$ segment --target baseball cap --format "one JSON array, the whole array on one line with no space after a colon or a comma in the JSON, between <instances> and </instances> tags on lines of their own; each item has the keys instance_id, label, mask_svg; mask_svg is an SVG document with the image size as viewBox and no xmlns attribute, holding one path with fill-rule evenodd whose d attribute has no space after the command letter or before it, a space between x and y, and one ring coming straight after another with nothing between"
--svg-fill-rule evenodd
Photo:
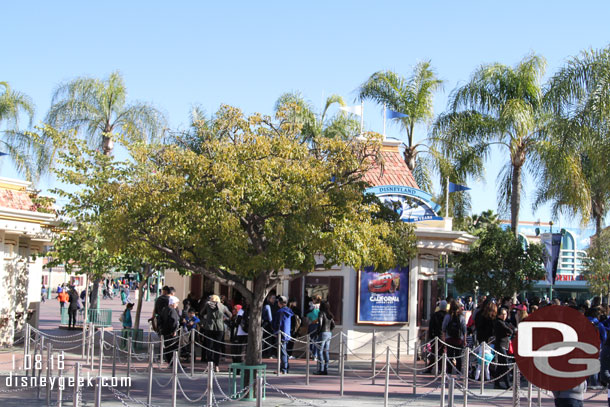
<instances>
[{"instance_id":1,"label":"baseball cap","mask_svg":"<svg viewBox=\"0 0 610 407\"><path fill-rule=\"evenodd\" d=\"M278 296L277 298L279 302L286 303L287 303L287 297L285 296Z\"/></svg>"},{"instance_id":2,"label":"baseball cap","mask_svg":"<svg viewBox=\"0 0 610 407\"><path fill-rule=\"evenodd\" d=\"M181 301L177 298L179 297L174 296L170 296L169 299L169 305L171 305L179 303Z\"/></svg>"},{"instance_id":3,"label":"baseball cap","mask_svg":"<svg viewBox=\"0 0 610 407\"><path fill-rule=\"evenodd\" d=\"M442 311L447 311L448 309L448 305L446 301L444 300L442 300L439 305L439 309Z\"/></svg>"}]
</instances>

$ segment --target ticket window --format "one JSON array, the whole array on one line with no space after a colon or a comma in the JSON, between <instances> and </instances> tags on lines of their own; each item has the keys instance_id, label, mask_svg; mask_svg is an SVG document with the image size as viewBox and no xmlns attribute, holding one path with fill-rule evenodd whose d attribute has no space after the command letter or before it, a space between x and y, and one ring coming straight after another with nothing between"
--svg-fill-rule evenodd
<instances>
[{"instance_id":1,"label":"ticket window","mask_svg":"<svg viewBox=\"0 0 610 407\"><path fill-rule=\"evenodd\" d=\"M328 300L330 307L330 311L333 313L335 322L339 326L342 322L343 300L343 276L322 277L314 276L309 276L293 280L290 284L290 297L295 298L299 301L298 305L302 312L306 312L309 299L318 295L324 300Z\"/></svg>"}]
</instances>

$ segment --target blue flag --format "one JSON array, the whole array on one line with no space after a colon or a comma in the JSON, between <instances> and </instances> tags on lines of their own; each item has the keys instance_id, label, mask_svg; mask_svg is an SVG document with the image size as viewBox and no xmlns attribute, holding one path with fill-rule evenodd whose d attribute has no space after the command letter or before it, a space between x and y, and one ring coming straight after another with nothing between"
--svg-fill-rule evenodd
<instances>
[{"instance_id":1,"label":"blue flag","mask_svg":"<svg viewBox=\"0 0 610 407\"><path fill-rule=\"evenodd\" d=\"M450 182L449 183L449 193L457 192L461 191L470 190L471 188L461 185Z\"/></svg>"},{"instance_id":2,"label":"blue flag","mask_svg":"<svg viewBox=\"0 0 610 407\"><path fill-rule=\"evenodd\" d=\"M0 152L0 156L4 156L9 155L8 153Z\"/></svg>"},{"instance_id":3,"label":"blue flag","mask_svg":"<svg viewBox=\"0 0 610 407\"><path fill-rule=\"evenodd\" d=\"M407 117L408 115L388 109L387 116L388 119L392 119L399 118Z\"/></svg>"}]
</instances>

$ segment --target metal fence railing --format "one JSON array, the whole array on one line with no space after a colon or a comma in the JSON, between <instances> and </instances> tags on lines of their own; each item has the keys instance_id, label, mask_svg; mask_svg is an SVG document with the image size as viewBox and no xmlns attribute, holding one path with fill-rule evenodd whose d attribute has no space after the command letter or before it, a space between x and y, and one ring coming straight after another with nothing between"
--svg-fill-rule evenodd
<instances>
[{"instance_id":1,"label":"metal fence railing","mask_svg":"<svg viewBox=\"0 0 610 407\"><path fill-rule=\"evenodd\" d=\"M93 323L97 327L110 327L112 324L112 309L89 309L86 323ZM68 325L69 321L68 308L66 307L61 309L61 325ZM76 314L76 325L82 325L83 321L84 311L79 309Z\"/></svg>"}]
</instances>

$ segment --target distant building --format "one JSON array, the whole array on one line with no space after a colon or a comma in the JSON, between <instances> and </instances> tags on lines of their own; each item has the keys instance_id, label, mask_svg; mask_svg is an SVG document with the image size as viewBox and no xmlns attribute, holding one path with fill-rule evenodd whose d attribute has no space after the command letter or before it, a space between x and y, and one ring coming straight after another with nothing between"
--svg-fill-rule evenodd
<instances>
[{"instance_id":1,"label":"distant building","mask_svg":"<svg viewBox=\"0 0 610 407\"><path fill-rule=\"evenodd\" d=\"M43 247L50 242L51 228L56 215L39 212L33 201L29 182L5 178L0 178L0 249L2 256L0 263L0 346L12 346L16 336L22 329L26 321L36 327L38 323L43 275L43 258L35 255L43 251Z\"/></svg>"}]
</instances>

